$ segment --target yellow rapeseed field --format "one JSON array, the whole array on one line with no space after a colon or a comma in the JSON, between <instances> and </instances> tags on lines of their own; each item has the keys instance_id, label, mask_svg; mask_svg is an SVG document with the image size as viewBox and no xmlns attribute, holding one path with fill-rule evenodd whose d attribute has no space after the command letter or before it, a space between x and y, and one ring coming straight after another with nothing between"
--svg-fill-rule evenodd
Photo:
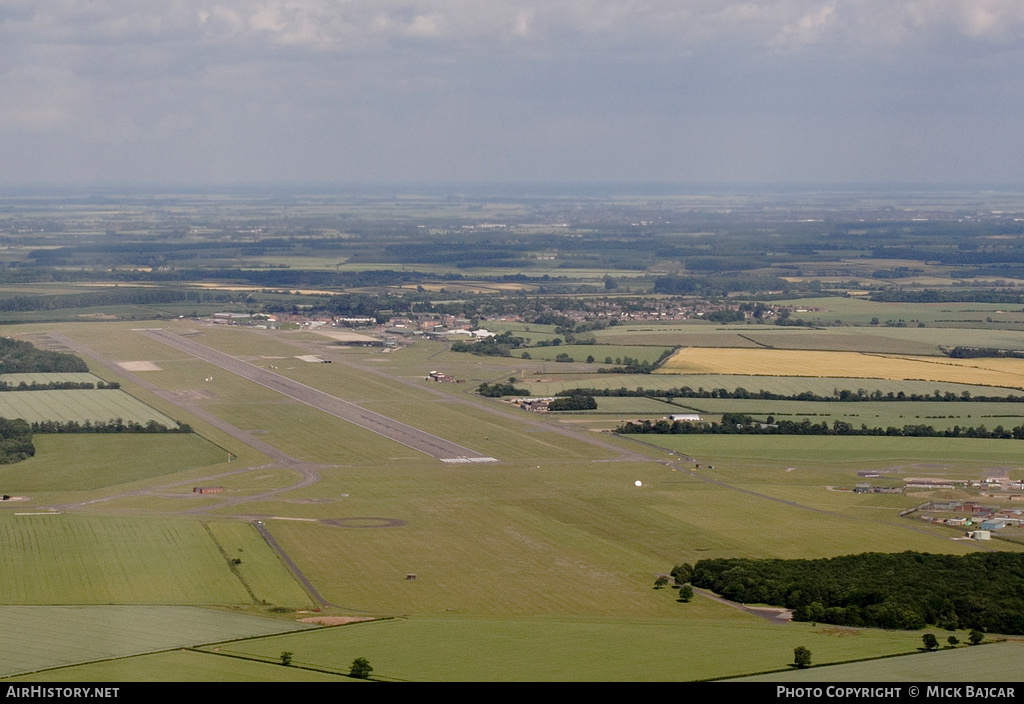
<instances>
[{"instance_id":1,"label":"yellow rapeseed field","mask_svg":"<svg viewBox=\"0 0 1024 704\"><path fill-rule=\"evenodd\" d=\"M659 373L676 374L732 374L786 376L872 378L894 380L920 380L1019 388L1024 387L1024 360L1011 358L959 359L940 357L871 354L852 352L730 348L691 348L683 348L659 369Z\"/></svg>"}]
</instances>

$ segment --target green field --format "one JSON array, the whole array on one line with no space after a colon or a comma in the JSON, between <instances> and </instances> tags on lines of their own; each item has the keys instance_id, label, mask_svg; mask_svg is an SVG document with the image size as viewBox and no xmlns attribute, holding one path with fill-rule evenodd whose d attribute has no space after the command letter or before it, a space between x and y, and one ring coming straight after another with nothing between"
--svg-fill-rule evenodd
<instances>
[{"instance_id":1,"label":"green field","mask_svg":"<svg viewBox=\"0 0 1024 704\"><path fill-rule=\"evenodd\" d=\"M313 608L317 606L301 586L283 566L279 558L250 524L233 521L213 521L203 524L226 558L231 561L238 561L232 568L242 583L252 594L255 600L262 603L301 608Z\"/></svg>"},{"instance_id":2,"label":"green field","mask_svg":"<svg viewBox=\"0 0 1024 704\"><path fill-rule=\"evenodd\" d=\"M0 470L1 489L29 497L0 510L0 591L8 604L133 604L222 605L264 614L273 606L310 610L314 603L250 524L257 518L332 606L325 614L409 617L216 645L222 654L173 651L46 672L47 679L188 678L171 671L190 662L201 679L302 680L308 666L343 674L354 657L367 656L382 680L692 680L785 668L796 645L808 646L818 664L912 652L920 642L920 633L834 632L804 624L776 625L703 597L681 605L670 590L652 590L654 578L679 563L715 557L826 557L873 549L965 553L980 546L951 539L960 533L895 516L920 497L859 495L829 489L854 484L863 469L883 469L899 476L986 473L1000 467L1015 472L1020 451L1014 441L734 436L617 436L586 431L615 422L601 415L665 415L706 400L599 397L597 414L531 414L473 394L474 384L433 384L422 377L437 368L469 381L525 376L531 390L606 384L617 387L697 385L690 376L554 374L552 362L478 357L447 352L443 343L423 342L387 355L373 350L345 350L332 365L304 364L293 356L331 344L307 333L201 328L198 341L497 458L499 463L448 465L130 332L126 323L104 337L97 326L68 327L68 333L117 360L155 362L162 371L138 372L149 384L181 395L251 436L270 443L301 463L274 462L209 424L194 424L219 445L193 435L115 436L37 436L37 457ZM874 415L982 414L986 423L1022 410L1009 404L919 403L812 404L818 413ZM706 375L704 388L759 388L757 380L827 393L865 380L743 378ZM933 393L936 388L984 393L977 387L916 382L878 382L871 389ZM175 408L149 390L125 384L127 391L167 413ZM61 515L14 516L76 499L86 502ZM225 493L195 498L189 491L195 483L224 485ZM295 669L272 665L284 650L295 652ZM756 402L781 413L798 411L790 403ZM667 451L695 456L702 470ZM680 648L695 643L699 652L680 658ZM719 413L734 401L714 400ZM227 465L226 452L241 456Z\"/></svg>"},{"instance_id":3,"label":"green field","mask_svg":"<svg viewBox=\"0 0 1024 704\"><path fill-rule=\"evenodd\" d=\"M783 463L815 463L822 469L836 468L856 471L906 465L927 465L931 468L960 466L965 474L983 472L987 468L1019 466L1020 441L1008 440L954 438L795 436L727 435L644 435L634 437L645 443L700 457L707 461L723 460Z\"/></svg>"},{"instance_id":4,"label":"green field","mask_svg":"<svg viewBox=\"0 0 1024 704\"><path fill-rule=\"evenodd\" d=\"M34 674L8 677L4 681L9 683L26 682L66 682L70 683L95 682L189 682L197 683L228 682L258 683L263 682L295 683L318 682L360 682L361 680L294 667L290 668L281 667L279 662L264 662L219 655L212 652L188 650L172 650L131 657L125 657L47 670Z\"/></svg>"},{"instance_id":5,"label":"green field","mask_svg":"<svg viewBox=\"0 0 1024 704\"><path fill-rule=\"evenodd\" d=\"M819 667L802 670L792 669L753 677L739 678L735 681L772 682L820 682L843 683L870 682L968 682L964 675L969 672L970 680L977 683L996 682L1008 682L1007 674L1019 671L1024 654L1024 645L1020 642L1003 642L974 647L962 647L929 653L917 653L912 657L900 657ZM945 646L947 633L935 632L941 645ZM812 665L817 662L812 648ZM965 640L959 633L961 643Z\"/></svg>"},{"instance_id":6,"label":"green field","mask_svg":"<svg viewBox=\"0 0 1024 704\"><path fill-rule=\"evenodd\" d=\"M145 424L152 420L169 428L175 428L179 425L175 420L120 390L108 389L104 390L59 390L25 391L0 393L0 417L11 418L21 418L30 423L48 421L66 422L73 421L81 423L119 419Z\"/></svg>"},{"instance_id":7,"label":"green field","mask_svg":"<svg viewBox=\"0 0 1024 704\"><path fill-rule=\"evenodd\" d=\"M958 426L963 427L984 425L990 430L999 425L1008 428L1024 424L1024 403L904 402L814 402L729 399L682 399L675 399L675 403L708 414L720 414L728 412L746 413L762 419L770 415L779 420L801 420L806 418L815 423L825 421L830 425L836 420L847 422L856 427L867 424L868 428L911 425L929 425L939 430Z\"/></svg>"},{"instance_id":8,"label":"green field","mask_svg":"<svg viewBox=\"0 0 1024 704\"><path fill-rule=\"evenodd\" d=\"M595 400L598 407L596 411L586 411L587 414L636 414L645 415L652 414L660 417L673 413L682 413L687 411L681 407L682 402L677 406L662 399L639 397L596 397Z\"/></svg>"},{"instance_id":9,"label":"green field","mask_svg":"<svg viewBox=\"0 0 1024 704\"><path fill-rule=\"evenodd\" d=\"M119 604L250 605L252 600L202 525L193 520L126 517L99 517L62 514L17 516L5 510L0 516L0 543L6 547L0 554L0 590L7 604Z\"/></svg>"},{"instance_id":10,"label":"green field","mask_svg":"<svg viewBox=\"0 0 1024 704\"><path fill-rule=\"evenodd\" d=\"M680 323L653 323L620 325L593 332L599 344L745 348L762 347L784 349L826 350L927 355L941 355L940 347L973 346L1012 349L1024 349L1024 331L991 327L980 329L972 321L993 316L1006 306L978 304L907 305L896 308L891 304L840 298L805 299L799 303L808 307L828 307L834 311L793 313L795 318L830 323L840 316L846 325L826 328L802 327L780 327L772 325L716 325L702 322ZM894 318L905 318L913 322L907 326L868 325L875 316L882 322ZM965 322L942 323L938 321L959 319ZM926 322L927 327L917 327L918 322Z\"/></svg>"},{"instance_id":11,"label":"green field","mask_svg":"<svg viewBox=\"0 0 1024 704\"><path fill-rule=\"evenodd\" d=\"M618 364L622 363L622 359L629 357L640 362L655 363L664 352L671 351L671 347L656 346L624 345L577 345L564 344L555 346L519 348L512 353L519 358L525 353L530 355L531 359L553 361L561 354L565 354L575 362L585 362L588 357L593 357L595 365L607 366L616 364L615 359L619 360Z\"/></svg>"},{"instance_id":12,"label":"green field","mask_svg":"<svg viewBox=\"0 0 1024 704\"><path fill-rule=\"evenodd\" d=\"M920 645L920 636L914 633L843 629L815 628L806 623L776 627L760 620L733 616L729 608L717 604L708 621L696 622L689 619L611 619L514 617L487 619L452 616L370 622L306 633L242 641L220 646L220 652L270 659L285 650L293 652L295 664L343 672L355 657L366 657L374 668L374 676L385 680L438 681L681 681L706 679L784 667L798 644L810 648L820 662L839 661L874 655L905 653ZM681 613L697 604L673 604ZM671 601L671 589L657 595Z\"/></svg>"},{"instance_id":13,"label":"green field","mask_svg":"<svg viewBox=\"0 0 1024 704\"><path fill-rule=\"evenodd\" d=\"M740 387L754 393L762 390L781 395L794 395L807 391L820 396L832 395L836 390L843 390L890 393L923 394L932 395L937 389L941 393L951 392L958 395L966 391L975 396L1021 394L1012 389L944 382L836 377L801 377L728 374L607 374L570 375L563 378L556 376L557 369L550 369L543 376L538 372L516 384L528 386L532 395L543 396L552 395L563 390L581 387L617 389L621 388L632 389L638 388L663 390L686 387L696 390L726 389L731 392ZM686 399L696 402L701 399Z\"/></svg>"},{"instance_id":14,"label":"green field","mask_svg":"<svg viewBox=\"0 0 1024 704\"><path fill-rule=\"evenodd\" d=\"M203 467L211 467L227 461L226 451L195 434L37 434L32 437L37 452L34 457L12 465L0 465L0 491L7 493L57 492L91 490L154 478Z\"/></svg>"},{"instance_id":15,"label":"green field","mask_svg":"<svg viewBox=\"0 0 1024 704\"><path fill-rule=\"evenodd\" d=\"M0 678L18 673L66 666L89 661L117 659L142 653L311 628L303 624L217 610L180 606L0 606ZM38 676L49 680L55 673L48 671ZM101 681L83 678L78 681Z\"/></svg>"}]
</instances>

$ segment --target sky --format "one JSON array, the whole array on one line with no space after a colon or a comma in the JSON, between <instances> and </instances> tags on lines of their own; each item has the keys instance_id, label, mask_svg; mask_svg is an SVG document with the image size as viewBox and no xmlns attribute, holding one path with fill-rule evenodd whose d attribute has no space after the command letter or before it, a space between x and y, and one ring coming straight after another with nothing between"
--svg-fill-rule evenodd
<instances>
[{"instance_id":1,"label":"sky","mask_svg":"<svg viewBox=\"0 0 1024 704\"><path fill-rule=\"evenodd\" d=\"M1024 0L74 0L0 0L0 186L139 184L166 185L258 185L516 182L846 184L1024 184Z\"/></svg>"}]
</instances>

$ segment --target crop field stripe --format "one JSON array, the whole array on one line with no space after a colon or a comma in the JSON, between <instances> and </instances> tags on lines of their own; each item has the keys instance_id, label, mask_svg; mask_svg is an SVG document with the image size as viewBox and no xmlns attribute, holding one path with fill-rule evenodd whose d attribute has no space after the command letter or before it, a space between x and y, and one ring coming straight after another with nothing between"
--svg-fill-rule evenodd
<instances>
[{"instance_id":1,"label":"crop field stripe","mask_svg":"<svg viewBox=\"0 0 1024 704\"><path fill-rule=\"evenodd\" d=\"M467 457L485 457L485 455L356 405L283 376L270 372L211 348L159 329L136 330L146 336L193 355L211 364L346 421L418 451L439 459Z\"/></svg>"},{"instance_id":2,"label":"crop field stripe","mask_svg":"<svg viewBox=\"0 0 1024 704\"><path fill-rule=\"evenodd\" d=\"M209 643L310 629L309 625L192 607L99 605L82 607L62 606L0 606L0 621L4 626L4 637L0 642L0 676L64 666L72 664L133 655Z\"/></svg>"},{"instance_id":3,"label":"crop field stripe","mask_svg":"<svg viewBox=\"0 0 1024 704\"><path fill-rule=\"evenodd\" d=\"M24 418L27 422L58 421L64 422L107 421L118 418L144 424L152 420L172 428L178 425L176 421L121 390L41 390L0 393L0 416L12 418Z\"/></svg>"},{"instance_id":4,"label":"crop field stripe","mask_svg":"<svg viewBox=\"0 0 1024 704\"><path fill-rule=\"evenodd\" d=\"M966 360L918 357L905 355L886 355L849 352L761 349L738 350L734 349L689 347L682 350L667 360L659 372L681 374L692 373L701 374L728 373L751 374L774 374L788 376L833 376L836 369L841 369L858 378L911 379L941 382L971 383L998 387L1021 388L1024 383L1024 361L1011 359L987 360L985 366Z\"/></svg>"},{"instance_id":5,"label":"crop field stripe","mask_svg":"<svg viewBox=\"0 0 1024 704\"><path fill-rule=\"evenodd\" d=\"M143 520L130 518L56 515L52 516L12 517L0 520L0 542L5 548L0 554L0 590L9 604L172 603L197 605L217 603L246 604L249 599L222 559L209 537L197 524L180 519Z\"/></svg>"}]
</instances>

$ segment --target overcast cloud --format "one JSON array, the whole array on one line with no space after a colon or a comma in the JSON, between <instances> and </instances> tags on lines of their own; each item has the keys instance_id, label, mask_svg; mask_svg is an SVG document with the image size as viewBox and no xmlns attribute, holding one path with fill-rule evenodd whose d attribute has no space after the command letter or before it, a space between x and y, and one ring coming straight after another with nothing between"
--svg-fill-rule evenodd
<instances>
[{"instance_id":1,"label":"overcast cloud","mask_svg":"<svg viewBox=\"0 0 1024 704\"><path fill-rule=\"evenodd\" d=\"M843 182L1024 183L1024 2L1017 0L269 0L0 0L0 184L93 183L216 184L249 183L502 181Z\"/></svg>"}]
</instances>

